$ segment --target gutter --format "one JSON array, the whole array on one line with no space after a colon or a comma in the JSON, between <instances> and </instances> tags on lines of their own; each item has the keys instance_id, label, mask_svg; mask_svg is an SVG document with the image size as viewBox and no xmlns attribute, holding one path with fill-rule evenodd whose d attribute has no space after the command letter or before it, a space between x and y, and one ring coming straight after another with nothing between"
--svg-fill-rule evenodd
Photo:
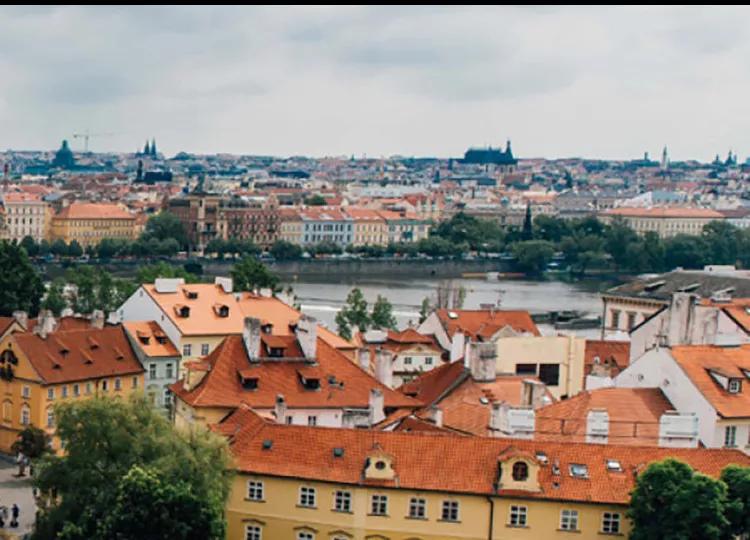
<instances>
[{"instance_id":1,"label":"gutter","mask_svg":"<svg viewBox=\"0 0 750 540\"><path fill-rule=\"evenodd\" d=\"M494 514L494 499L490 496L486 496L487 501L490 503L489 525L488 528L488 540L493 540L493 536Z\"/></svg>"}]
</instances>

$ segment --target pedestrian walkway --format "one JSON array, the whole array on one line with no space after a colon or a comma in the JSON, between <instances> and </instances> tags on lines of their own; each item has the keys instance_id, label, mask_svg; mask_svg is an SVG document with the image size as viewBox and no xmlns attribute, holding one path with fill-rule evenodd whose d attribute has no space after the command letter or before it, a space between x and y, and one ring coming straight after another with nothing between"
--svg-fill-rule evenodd
<instances>
[{"instance_id":1,"label":"pedestrian walkway","mask_svg":"<svg viewBox=\"0 0 750 540\"><path fill-rule=\"evenodd\" d=\"M5 524L5 528L0 529L0 539L22 538L33 530L34 520L36 512L36 506L33 495L31 482L27 467L26 476L19 478L14 476L18 471L18 467L4 456L0 460L0 506L6 506L8 510L8 518ZM14 503L20 507L19 524L18 528L10 528L9 524L11 520L11 509Z\"/></svg>"}]
</instances>

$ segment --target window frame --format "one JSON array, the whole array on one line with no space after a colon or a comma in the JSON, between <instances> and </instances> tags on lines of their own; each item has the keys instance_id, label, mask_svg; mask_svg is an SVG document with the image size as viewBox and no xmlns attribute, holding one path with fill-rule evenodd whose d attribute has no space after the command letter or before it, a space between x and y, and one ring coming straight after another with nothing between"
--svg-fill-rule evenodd
<instances>
[{"instance_id":1,"label":"window frame","mask_svg":"<svg viewBox=\"0 0 750 540\"><path fill-rule=\"evenodd\" d=\"M600 533L609 534L620 534L621 514L618 512L602 512L601 529Z\"/></svg>"},{"instance_id":2,"label":"window frame","mask_svg":"<svg viewBox=\"0 0 750 540\"><path fill-rule=\"evenodd\" d=\"M300 486L298 493L298 506L306 508L317 508L317 491L315 487L305 486Z\"/></svg>"},{"instance_id":3,"label":"window frame","mask_svg":"<svg viewBox=\"0 0 750 540\"><path fill-rule=\"evenodd\" d=\"M265 501L264 494L265 496L264 483L262 480L256 480L252 479L247 481L246 499L253 501Z\"/></svg>"},{"instance_id":4,"label":"window frame","mask_svg":"<svg viewBox=\"0 0 750 540\"><path fill-rule=\"evenodd\" d=\"M262 540L262 526L255 524L245 524L245 540ZM251 529L255 530L251 532Z\"/></svg>"},{"instance_id":5,"label":"window frame","mask_svg":"<svg viewBox=\"0 0 750 540\"><path fill-rule=\"evenodd\" d=\"M409 501L409 509L408 518L413 519L427 519L426 515L427 503L426 499L422 497L411 497ZM415 512L415 510L420 510L420 512Z\"/></svg>"},{"instance_id":6,"label":"window frame","mask_svg":"<svg viewBox=\"0 0 750 540\"><path fill-rule=\"evenodd\" d=\"M560 513L560 530L569 531L578 531L579 514L578 510L568 509L562 509Z\"/></svg>"},{"instance_id":7,"label":"window frame","mask_svg":"<svg viewBox=\"0 0 750 540\"><path fill-rule=\"evenodd\" d=\"M337 512L352 513L352 495L351 491L345 490L334 490L334 505L333 510Z\"/></svg>"},{"instance_id":8,"label":"window frame","mask_svg":"<svg viewBox=\"0 0 750 540\"><path fill-rule=\"evenodd\" d=\"M377 493L379 494L372 494L370 498L370 515L375 516L388 516L388 496L383 494Z\"/></svg>"},{"instance_id":9,"label":"window frame","mask_svg":"<svg viewBox=\"0 0 750 540\"><path fill-rule=\"evenodd\" d=\"M513 527L526 527L528 520L528 507L524 505L511 505L509 508L509 519L508 526Z\"/></svg>"},{"instance_id":10,"label":"window frame","mask_svg":"<svg viewBox=\"0 0 750 540\"><path fill-rule=\"evenodd\" d=\"M460 521L460 506L459 501L447 499L442 501L441 510L441 521L452 522L456 523Z\"/></svg>"},{"instance_id":11,"label":"window frame","mask_svg":"<svg viewBox=\"0 0 750 540\"><path fill-rule=\"evenodd\" d=\"M724 432L724 448L736 448L737 446L736 438L737 432L737 425L726 425Z\"/></svg>"}]
</instances>

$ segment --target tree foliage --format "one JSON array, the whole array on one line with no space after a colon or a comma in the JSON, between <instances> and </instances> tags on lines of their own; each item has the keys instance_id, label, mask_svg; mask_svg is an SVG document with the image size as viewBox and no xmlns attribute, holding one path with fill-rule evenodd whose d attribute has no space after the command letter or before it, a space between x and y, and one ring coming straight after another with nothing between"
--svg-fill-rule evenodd
<instances>
[{"instance_id":1,"label":"tree foliage","mask_svg":"<svg viewBox=\"0 0 750 540\"><path fill-rule=\"evenodd\" d=\"M247 256L233 266L231 272L231 276L233 280L234 288L239 291L254 291L264 288L268 288L275 292L278 288L279 282L279 278L262 262L251 256Z\"/></svg>"},{"instance_id":2,"label":"tree foliage","mask_svg":"<svg viewBox=\"0 0 750 540\"><path fill-rule=\"evenodd\" d=\"M392 311L392 305L385 297L378 295L373 307L370 320L372 326L381 329L391 329L395 330L397 326L397 322Z\"/></svg>"},{"instance_id":3,"label":"tree foliage","mask_svg":"<svg viewBox=\"0 0 750 540\"><path fill-rule=\"evenodd\" d=\"M727 496L726 515L729 522L729 532L737 538L741 538L750 536L750 468L731 465L722 471L721 480L727 485Z\"/></svg>"},{"instance_id":4,"label":"tree foliage","mask_svg":"<svg viewBox=\"0 0 750 540\"><path fill-rule=\"evenodd\" d=\"M41 509L34 536L39 539L58 538L72 540L121 538L221 539L225 533L223 513L231 479L225 442L206 431L177 432L141 395L133 395L128 401L99 398L57 404L55 408L58 435L65 448L65 454L44 456L38 466L34 482L50 505ZM53 492L57 497L46 497Z\"/></svg>"},{"instance_id":5,"label":"tree foliage","mask_svg":"<svg viewBox=\"0 0 750 540\"><path fill-rule=\"evenodd\" d=\"M187 245L187 235L183 225L177 216L167 211L164 211L149 218L144 229L143 237L147 240L153 238L159 241L170 239L176 240L180 248Z\"/></svg>"},{"instance_id":6,"label":"tree foliage","mask_svg":"<svg viewBox=\"0 0 750 540\"><path fill-rule=\"evenodd\" d=\"M288 241L278 240L270 247L270 253L276 260L295 260L301 258L303 251L301 247Z\"/></svg>"},{"instance_id":7,"label":"tree foliage","mask_svg":"<svg viewBox=\"0 0 750 540\"><path fill-rule=\"evenodd\" d=\"M336 316L335 320L338 326L338 333L346 339L352 339L352 332L355 328L361 332L366 331L371 321L368 311L368 305L360 288L353 288L348 295L345 304Z\"/></svg>"},{"instance_id":8,"label":"tree foliage","mask_svg":"<svg viewBox=\"0 0 750 540\"><path fill-rule=\"evenodd\" d=\"M37 271L32 265L25 249L14 242L1 241L0 246L0 316L11 316L14 311L19 310L25 311L34 317L39 311L41 299L45 291L41 277Z\"/></svg>"},{"instance_id":9,"label":"tree foliage","mask_svg":"<svg viewBox=\"0 0 750 540\"><path fill-rule=\"evenodd\" d=\"M64 309L69 306L64 294L64 290L66 283L64 279L60 278L55 278L50 284L41 306L44 309L52 311L55 316L59 316Z\"/></svg>"},{"instance_id":10,"label":"tree foliage","mask_svg":"<svg viewBox=\"0 0 750 540\"><path fill-rule=\"evenodd\" d=\"M147 283L154 283L157 278L183 278L186 283L198 283L198 276L181 267L168 264L165 262L161 261L155 264L143 266L139 267L136 276L136 283L140 284Z\"/></svg>"},{"instance_id":11,"label":"tree foliage","mask_svg":"<svg viewBox=\"0 0 750 540\"><path fill-rule=\"evenodd\" d=\"M11 448L14 453L20 452L31 459L37 459L48 453L50 449L50 438L45 431L30 424L19 433Z\"/></svg>"},{"instance_id":12,"label":"tree foliage","mask_svg":"<svg viewBox=\"0 0 750 540\"><path fill-rule=\"evenodd\" d=\"M554 248L552 243L542 240L531 240L515 243L512 247L512 252L516 259L519 269L531 275L541 275L545 270L554 255Z\"/></svg>"}]
</instances>

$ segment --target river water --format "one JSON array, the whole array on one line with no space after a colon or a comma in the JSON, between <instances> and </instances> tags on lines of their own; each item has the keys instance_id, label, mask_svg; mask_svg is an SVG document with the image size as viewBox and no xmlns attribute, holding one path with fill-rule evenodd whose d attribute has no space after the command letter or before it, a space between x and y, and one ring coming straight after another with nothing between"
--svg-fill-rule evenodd
<instances>
[{"instance_id":1,"label":"river water","mask_svg":"<svg viewBox=\"0 0 750 540\"><path fill-rule=\"evenodd\" d=\"M334 278L314 281L305 278L295 281L285 281L284 287L291 285L303 312L316 318L331 329L336 330L335 316L344 304L349 291L354 287L360 287L370 308L379 294L385 296L391 303L400 329L406 327L410 321L417 324L421 303L426 296L434 298L440 280L428 278L420 279L372 278L362 277L339 279ZM491 281L480 279L454 279L455 286L464 286L466 293L463 309L478 309L481 304L495 304L499 301L500 309L522 309L534 313L565 310L575 310L594 315L600 315L602 307L599 291L606 289L613 284L599 281L578 282L509 280ZM576 334L594 338L598 333L597 329L577 330ZM552 333L552 329L540 324L540 330L545 334Z\"/></svg>"}]
</instances>

